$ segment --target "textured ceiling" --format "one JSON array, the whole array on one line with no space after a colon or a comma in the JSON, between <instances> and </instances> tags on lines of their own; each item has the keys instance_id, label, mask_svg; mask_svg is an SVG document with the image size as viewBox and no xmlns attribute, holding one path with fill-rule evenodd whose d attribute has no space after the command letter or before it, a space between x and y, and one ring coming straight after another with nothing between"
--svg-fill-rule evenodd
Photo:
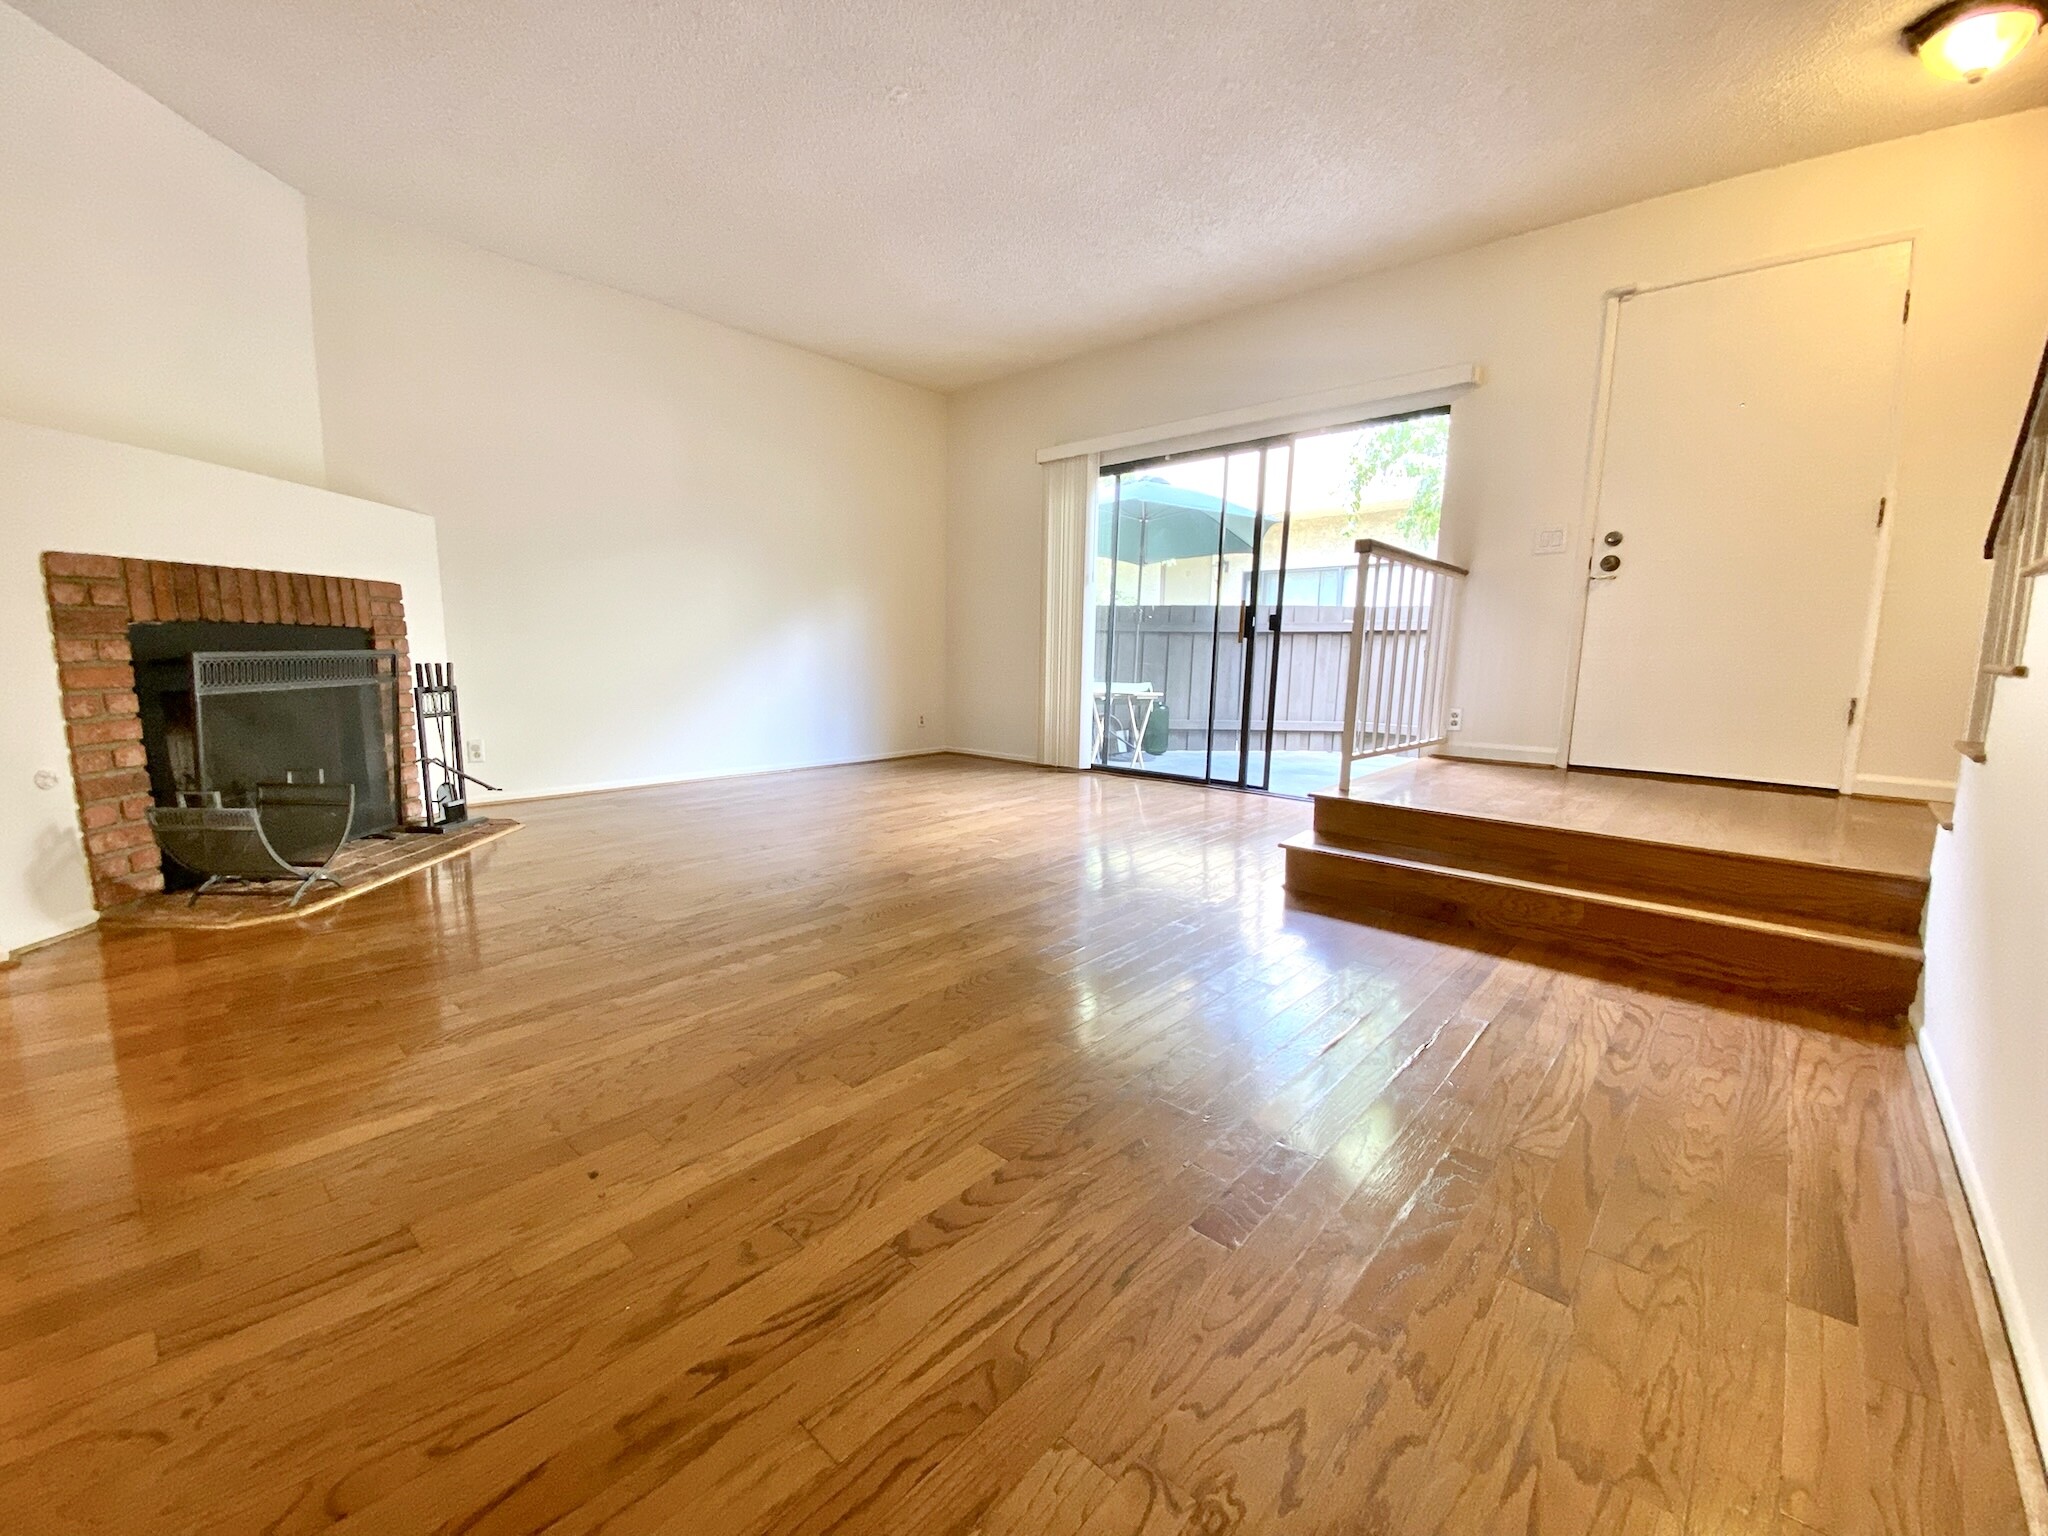
<instances>
[{"instance_id":1,"label":"textured ceiling","mask_svg":"<svg viewBox=\"0 0 2048 1536\"><path fill-rule=\"evenodd\" d=\"M751 0L16 0L20 8L261 165L304 191L925 384L950 387L1384 265L1799 158L2048 101L2048 46L1983 87L1938 84L1895 44L1918 5L1870 0L1263 0Z\"/></svg>"}]
</instances>

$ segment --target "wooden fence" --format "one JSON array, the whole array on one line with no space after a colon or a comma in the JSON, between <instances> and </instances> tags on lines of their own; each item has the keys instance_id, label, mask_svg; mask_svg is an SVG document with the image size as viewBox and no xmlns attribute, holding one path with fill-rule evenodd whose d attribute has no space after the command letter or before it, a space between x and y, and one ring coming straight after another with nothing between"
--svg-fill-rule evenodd
<instances>
[{"instance_id":1,"label":"wooden fence","mask_svg":"<svg viewBox=\"0 0 2048 1536\"><path fill-rule=\"evenodd\" d=\"M1218 609L1204 604L1115 608L1114 656L1110 650L1110 609L1097 609L1094 657L1098 680L1111 665L1117 685L1142 682L1164 695L1159 708L1167 714L1167 750L1201 749L1209 722L1213 669L1217 749L1233 749L1242 715L1244 647L1234 639L1240 611L1235 604L1222 609L1222 633L1217 632ZM1263 631L1257 637L1256 676L1262 684L1269 646L1279 641L1273 749L1336 752L1342 744L1347 644L1353 622L1350 606L1288 606L1278 638ZM1419 648L1427 639L1421 618L1392 608L1373 611L1369 625L1386 643ZM1266 704L1261 689L1256 687L1251 718L1255 729L1264 730Z\"/></svg>"}]
</instances>

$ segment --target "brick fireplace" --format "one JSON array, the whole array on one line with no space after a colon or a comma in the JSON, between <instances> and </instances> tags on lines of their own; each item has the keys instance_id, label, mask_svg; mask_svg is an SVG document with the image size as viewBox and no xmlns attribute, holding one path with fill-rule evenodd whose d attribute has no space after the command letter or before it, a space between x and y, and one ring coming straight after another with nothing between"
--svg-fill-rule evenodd
<instances>
[{"instance_id":1,"label":"brick fireplace","mask_svg":"<svg viewBox=\"0 0 2048 1536\"><path fill-rule=\"evenodd\" d=\"M42 559L75 792L96 908L100 910L163 888L160 854L145 815L152 801L129 633L130 624L179 621L334 626L367 630L377 648L399 653L397 744L403 817L415 821L424 813L402 591L397 584L338 577L49 551Z\"/></svg>"}]
</instances>

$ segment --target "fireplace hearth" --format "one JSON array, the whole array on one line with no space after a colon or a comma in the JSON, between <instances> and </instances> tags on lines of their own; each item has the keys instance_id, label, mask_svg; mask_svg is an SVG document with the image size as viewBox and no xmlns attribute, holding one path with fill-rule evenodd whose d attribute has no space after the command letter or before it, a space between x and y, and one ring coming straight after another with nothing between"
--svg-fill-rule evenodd
<instances>
[{"instance_id":1,"label":"fireplace hearth","mask_svg":"<svg viewBox=\"0 0 2048 1536\"><path fill-rule=\"evenodd\" d=\"M396 583L52 551L43 562L72 770L95 905L102 910L164 888L163 858L146 819L152 804L175 806L180 793L234 804L260 784L326 778L358 785L358 832L420 820L423 807L402 592Z\"/></svg>"}]
</instances>

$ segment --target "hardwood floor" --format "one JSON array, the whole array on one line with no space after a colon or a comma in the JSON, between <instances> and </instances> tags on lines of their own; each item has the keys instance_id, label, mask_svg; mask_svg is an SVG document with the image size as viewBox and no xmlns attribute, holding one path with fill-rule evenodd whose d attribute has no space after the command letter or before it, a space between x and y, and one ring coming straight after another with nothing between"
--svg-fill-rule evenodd
<instances>
[{"instance_id":1,"label":"hardwood floor","mask_svg":"<svg viewBox=\"0 0 2048 1536\"><path fill-rule=\"evenodd\" d=\"M2017 1468L1944 1184L1896 1033L1556 970L1468 934L1361 927L1287 905L1277 840L1307 824L1306 805L1179 786L936 759L523 804L520 835L299 924L231 933L110 933L38 951L0 979L0 1519L7 1532L1208 1533L1229 1532L2016 1533L2026 1529Z\"/></svg>"}]
</instances>

